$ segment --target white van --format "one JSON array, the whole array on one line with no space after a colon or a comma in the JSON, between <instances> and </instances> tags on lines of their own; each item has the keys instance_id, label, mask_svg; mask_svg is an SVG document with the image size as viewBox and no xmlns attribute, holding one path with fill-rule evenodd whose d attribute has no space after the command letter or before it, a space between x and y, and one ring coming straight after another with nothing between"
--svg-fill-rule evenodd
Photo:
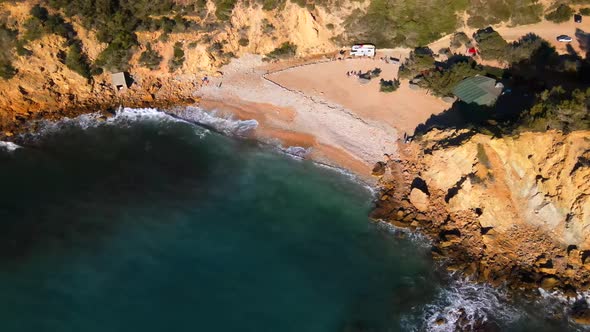
<instances>
[{"instance_id":1,"label":"white van","mask_svg":"<svg viewBox=\"0 0 590 332\"><path fill-rule=\"evenodd\" d=\"M352 56L366 56L371 57L375 55L375 49L376 51L375 45L371 44L356 44L352 46L350 54Z\"/></svg>"}]
</instances>

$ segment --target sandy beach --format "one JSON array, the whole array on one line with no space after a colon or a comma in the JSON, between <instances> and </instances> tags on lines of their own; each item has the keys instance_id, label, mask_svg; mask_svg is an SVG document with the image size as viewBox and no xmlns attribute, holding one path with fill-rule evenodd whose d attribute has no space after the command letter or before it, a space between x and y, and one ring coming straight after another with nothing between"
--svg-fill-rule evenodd
<instances>
[{"instance_id":1,"label":"sandy beach","mask_svg":"<svg viewBox=\"0 0 590 332\"><path fill-rule=\"evenodd\" d=\"M389 93L379 92L379 79L373 79L369 84L361 84L357 77L348 77L345 72L353 70L367 71L376 68L382 68L381 78L392 79L397 77L398 65L386 63L377 59L356 59L340 60L316 59L306 64L296 63L269 64L262 61L261 57L250 55L233 61L222 69L223 76L214 78L199 91L202 108L224 116L233 116L239 119L256 119L259 123L256 133L257 139L285 147L302 147L310 150L309 158L319 162L349 170L367 182L374 183L371 173L374 163L390 158L397 158L398 141L405 134L411 135L415 127L426 120L432 115L443 111L450 106L434 96L428 95L425 90L411 90L405 81L397 92ZM408 50L388 50L392 56L406 58Z\"/></svg>"}]
</instances>

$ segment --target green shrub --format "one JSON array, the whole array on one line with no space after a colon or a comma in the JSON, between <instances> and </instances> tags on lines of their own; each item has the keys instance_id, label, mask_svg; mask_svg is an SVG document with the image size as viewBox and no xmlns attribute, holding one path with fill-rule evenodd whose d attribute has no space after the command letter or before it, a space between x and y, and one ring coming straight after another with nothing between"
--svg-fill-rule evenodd
<instances>
[{"instance_id":1,"label":"green shrub","mask_svg":"<svg viewBox=\"0 0 590 332\"><path fill-rule=\"evenodd\" d=\"M354 10L345 21L347 39L351 42L358 40L365 40L373 42L379 47L387 47L406 46L415 47L426 44L456 30L459 22L457 12L465 10L468 2L464 0L433 0L429 1L409 0L371 0L366 11Z\"/></svg>"},{"instance_id":2,"label":"green shrub","mask_svg":"<svg viewBox=\"0 0 590 332\"><path fill-rule=\"evenodd\" d=\"M17 71L12 65L10 62L5 62L5 60L0 60L0 78L6 79L10 79L16 75Z\"/></svg>"},{"instance_id":3,"label":"green shrub","mask_svg":"<svg viewBox=\"0 0 590 332\"><path fill-rule=\"evenodd\" d=\"M579 11L580 14L586 16L590 16L590 7L584 7L586 8L581 8Z\"/></svg>"},{"instance_id":4,"label":"green shrub","mask_svg":"<svg viewBox=\"0 0 590 332\"><path fill-rule=\"evenodd\" d=\"M238 44L243 47L245 47L249 45L249 41L248 38L243 37L239 39Z\"/></svg>"},{"instance_id":5,"label":"green shrub","mask_svg":"<svg viewBox=\"0 0 590 332\"><path fill-rule=\"evenodd\" d=\"M458 48L467 44L470 42L470 38L463 32L458 32L454 34L453 35L451 39L451 47L456 48Z\"/></svg>"},{"instance_id":6,"label":"green shrub","mask_svg":"<svg viewBox=\"0 0 590 332\"><path fill-rule=\"evenodd\" d=\"M511 25L524 25L536 23L540 22L542 18L543 12L543 5L539 3L533 3L531 5L519 8L520 9L514 12L511 18Z\"/></svg>"},{"instance_id":7,"label":"green shrub","mask_svg":"<svg viewBox=\"0 0 590 332\"><path fill-rule=\"evenodd\" d=\"M296 55L297 47L296 45L289 42L284 42L281 46L276 48L271 52L266 55L268 58L273 59L283 59L292 57Z\"/></svg>"},{"instance_id":8,"label":"green shrub","mask_svg":"<svg viewBox=\"0 0 590 332\"><path fill-rule=\"evenodd\" d=\"M17 43L17 39L18 31L10 29L5 24L0 24L0 43L4 46L0 50L0 78L9 79L13 77L18 71L13 67L12 63L13 59L13 51Z\"/></svg>"},{"instance_id":9,"label":"green shrub","mask_svg":"<svg viewBox=\"0 0 590 332\"><path fill-rule=\"evenodd\" d=\"M498 33L490 27L482 30L480 30L476 33L475 40L477 41L480 54L483 60L504 60L506 56L506 52L508 44Z\"/></svg>"},{"instance_id":10,"label":"green shrub","mask_svg":"<svg viewBox=\"0 0 590 332\"><path fill-rule=\"evenodd\" d=\"M523 116L518 127L519 130L538 130L543 131L549 129L555 129L567 132L575 130L586 130L590 129L590 113L588 109L590 102L590 89L585 90L575 90L571 92L567 92L560 85L549 90L546 90L538 96L537 101Z\"/></svg>"},{"instance_id":11,"label":"green shrub","mask_svg":"<svg viewBox=\"0 0 590 332\"><path fill-rule=\"evenodd\" d=\"M261 21L262 30L263 34L271 34L275 31L275 27L265 18Z\"/></svg>"},{"instance_id":12,"label":"green shrub","mask_svg":"<svg viewBox=\"0 0 590 332\"><path fill-rule=\"evenodd\" d=\"M454 87L464 79L470 77L478 75L484 75L485 73L484 69L473 61L458 62L447 69L432 71L425 75L419 84L424 87L429 89L436 95L442 97L451 95Z\"/></svg>"},{"instance_id":13,"label":"green shrub","mask_svg":"<svg viewBox=\"0 0 590 332\"><path fill-rule=\"evenodd\" d=\"M571 19L574 13L573 9L569 6L564 4L561 4L553 11L547 14L545 17L548 20L558 23L566 22Z\"/></svg>"},{"instance_id":14,"label":"green shrub","mask_svg":"<svg viewBox=\"0 0 590 332\"><path fill-rule=\"evenodd\" d=\"M522 37L517 41L509 45L506 49L506 53L505 57L508 62L513 63L517 63L531 58L535 52L541 48L544 44L548 43L542 39L538 36L533 34L529 34Z\"/></svg>"},{"instance_id":15,"label":"green shrub","mask_svg":"<svg viewBox=\"0 0 590 332\"><path fill-rule=\"evenodd\" d=\"M107 48L100 53L96 61L96 65L104 68L110 71L125 71L129 69L129 61L133 54L133 50L130 48L126 48L121 45L123 44L116 43L112 43L107 46Z\"/></svg>"},{"instance_id":16,"label":"green shrub","mask_svg":"<svg viewBox=\"0 0 590 332\"><path fill-rule=\"evenodd\" d=\"M68 51L65 58L65 63L67 67L87 79L91 77L91 72L89 62L82 50L81 46L77 42L69 46Z\"/></svg>"},{"instance_id":17,"label":"green shrub","mask_svg":"<svg viewBox=\"0 0 590 332\"><path fill-rule=\"evenodd\" d=\"M35 5L30 11L31 16L24 24L26 31L23 37L24 42L36 40L47 34L55 34L61 36L69 41L75 38L75 32L70 24L66 23L60 15L50 15L47 10L47 9L39 5Z\"/></svg>"},{"instance_id":18,"label":"green shrub","mask_svg":"<svg viewBox=\"0 0 590 332\"><path fill-rule=\"evenodd\" d=\"M237 0L215 0L216 8L215 14L218 19L222 21L228 21L230 18L234 8L237 2Z\"/></svg>"},{"instance_id":19,"label":"green shrub","mask_svg":"<svg viewBox=\"0 0 590 332\"><path fill-rule=\"evenodd\" d=\"M333 30L335 29L335 25L331 23L327 23L329 24L326 24L326 28L329 30Z\"/></svg>"},{"instance_id":20,"label":"green shrub","mask_svg":"<svg viewBox=\"0 0 590 332\"><path fill-rule=\"evenodd\" d=\"M151 44L148 44L146 49L145 51L141 53L139 60L139 64L151 70L155 70L159 68L163 58L158 52L153 50L151 46Z\"/></svg>"},{"instance_id":21,"label":"green shrub","mask_svg":"<svg viewBox=\"0 0 590 332\"><path fill-rule=\"evenodd\" d=\"M494 25L503 22L509 22L513 25L529 24L539 22L543 13L543 6L536 0L472 0L468 10L469 18L467 23L470 27L477 28L482 28L490 25Z\"/></svg>"},{"instance_id":22,"label":"green shrub","mask_svg":"<svg viewBox=\"0 0 590 332\"><path fill-rule=\"evenodd\" d=\"M263 7L262 5L263 10L267 10L268 11L273 10L278 8L282 8L285 5L286 1L287 0L261 0Z\"/></svg>"},{"instance_id":23,"label":"green shrub","mask_svg":"<svg viewBox=\"0 0 590 332\"><path fill-rule=\"evenodd\" d=\"M432 69L434 65L435 61L434 57L432 56L432 52L428 49L421 48L417 48L411 52L409 56L404 63L400 68L399 73L399 78L412 78L424 71Z\"/></svg>"},{"instance_id":24,"label":"green shrub","mask_svg":"<svg viewBox=\"0 0 590 332\"><path fill-rule=\"evenodd\" d=\"M183 44L180 42L176 42L174 46L173 56L171 60L170 58L169 64L169 68L170 72L173 72L182 67L184 63L185 59L185 53L183 49Z\"/></svg>"},{"instance_id":25,"label":"green shrub","mask_svg":"<svg viewBox=\"0 0 590 332\"><path fill-rule=\"evenodd\" d=\"M380 92L385 92L387 93L396 91L399 87L400 85L400 81L396 79L397 80L387 80L381 79L380 82Z\"/></svg>"}]
</instances>

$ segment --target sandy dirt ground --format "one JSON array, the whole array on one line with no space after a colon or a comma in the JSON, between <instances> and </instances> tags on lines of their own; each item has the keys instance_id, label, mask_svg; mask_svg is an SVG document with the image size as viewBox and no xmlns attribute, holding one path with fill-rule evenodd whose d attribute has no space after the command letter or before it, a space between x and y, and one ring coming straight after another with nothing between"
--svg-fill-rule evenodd
<instances>
[{"instance_id":1,"label":"sandy dirt ground","mask_svg":"<svg viewBox=\"0 0 590 332\"><path fill-rule=\"evenodd\" d=\"M361 119L382 122L398 130L402 134L413 135L414 129L420 124L424 122L432 115L440 112L450 107L450 104L445 103L441 99L428 94L426 90L414 90L410 89L407 81L403 81L399 89L392 93L384 93L379 91L379 79L374 79L363 85L356 76L347 77L346 72L355 70L365 72L379 67L382 71L380 77L386 80L397 79L399 66L379 60L379 53L375 59L350 59L293 68L269 74L266 78L289 89L315 98L319 101L323 100L337 103ZM400 52L390 52L397 57L405 58L405 54Z\"/></svg>"},{"instance_id":2,"label":"sandy dirt ground","mask_svg":"<svg viewBox=\"0 0 590 332\"><path fill-rule=\"evenodd\" d=\"M260 124L256 135L263 141L278 143L284 147L297 146L311 149L310 157L317 161L350 170L369 183L374 182L370 174L374 164L389 157L397 158L397 140L401 135L399 130L408 130L428 118L423 109L414 108L404 111L404 107L411 102L401 102L406 98L426 97L434 98L425 94L394 98L392 93L386 100L391 106L378 105L379 101L372 100L379 95L377 81L361 88L356 78L346 76L347 67L357 60L327 61L317 64L300 65L292 69L282 70L275 64L268 65L258 56L246 56L234 61L222 69L223 77L211 78L211 83L200 89L201 105L204 109L232 114L241 119L256 119ZM397 66L384 67L385 63L371 60L360 60L354 64L374 68L378 63L384 72L384 78L393 78L397 73ZM271 69L277 71L295 86L285 86L265 78ZM309 69L315 73L313 83L309 78L300 80ZM448 105L440 102L439 107L431 112L442 112ZM410 120L412 112L419 112L421 118ZM298 85L309 86L305 91L296 90ZM396 116L403 125L396 125ZM409 94L419 93L408 89ZM332 83L339 80L343 85ZM333 77L335 72L339 73L338 77ZM400 95L405 92L400 88Z\"/></svg>"}]
</instances>

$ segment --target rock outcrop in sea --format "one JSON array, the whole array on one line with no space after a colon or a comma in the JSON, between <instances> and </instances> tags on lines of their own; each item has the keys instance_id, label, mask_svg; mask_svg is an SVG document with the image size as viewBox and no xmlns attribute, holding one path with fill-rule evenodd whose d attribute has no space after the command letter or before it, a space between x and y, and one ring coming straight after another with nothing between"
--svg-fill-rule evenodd
<instances>
[{"instance_id":1,"label":"rock outcrop in sea","mask_svg":"<svg viewBox=\"0 0 590 332\"><path fill-rule=\"evenodd\" d=\"M495 285L504 284L517 288L533 288L558 289L570 295L590 288L590 147L589 132L576 132L565 134L554 131L539 133L524 133L518 136L498 138L462 131L449 132L434 130L415 142L400 145L400 159L388 161L384 171L377 166L376 174L383 173L380 181L383 190L371 217L402 226L421 230L433 239L432 253L436 257L445 257L448 270L458 270Z\"/></svg>"}]
</instances>

